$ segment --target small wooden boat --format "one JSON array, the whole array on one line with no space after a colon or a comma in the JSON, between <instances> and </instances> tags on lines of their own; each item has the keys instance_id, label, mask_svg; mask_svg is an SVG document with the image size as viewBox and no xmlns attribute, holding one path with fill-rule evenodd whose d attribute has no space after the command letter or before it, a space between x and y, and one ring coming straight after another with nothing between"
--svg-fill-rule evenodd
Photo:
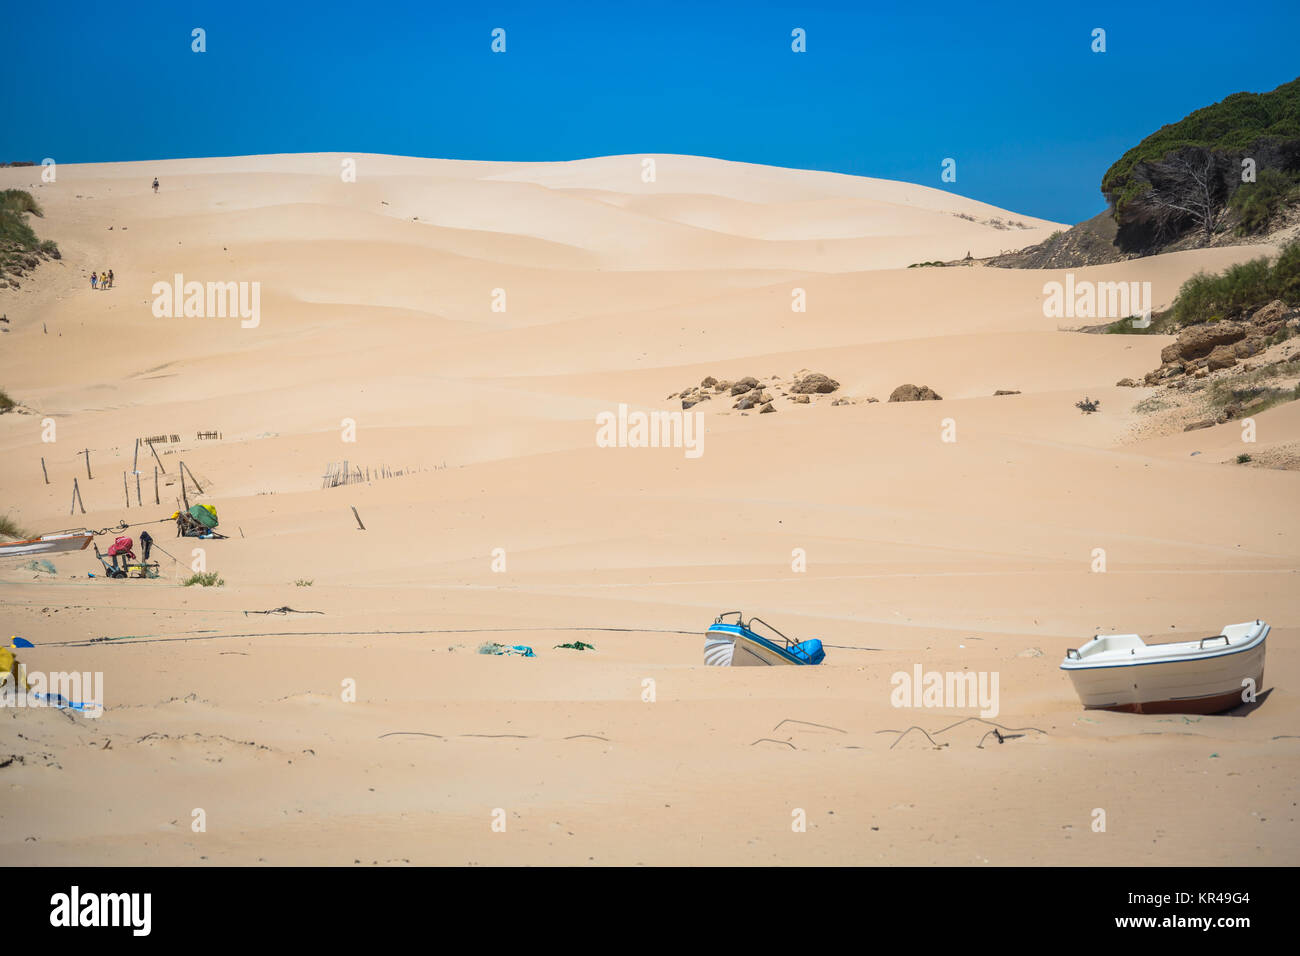
<instances>
[{"instance_id":1,"label":"small wooden boat","mask_svg":"<svg viewBox=\"0 0 1300 956\"><path fill-rule=\"evenodd\" d=\"M76 530L47 534L37 538L0 543L0 558L9 557L21 557L86 549L93 539L93 535L88 531Z\"/></svg>"},{"instance_id":2,"label":"small wooden boat","mask_svg":"<svg viewBox=\"0 0 1300 956\"><path fill-rule=\"evenodd\" d=\"M1220 634L1193 641L1146 645L1137 634L1096 636L1078 649L1070 649L1060 667L1068 673L1084 707L1147 714L1171 713L1213 714L1239 706L1248 698L1247 687L1255 694L1262 690L1265 656L1265 642L1271 627L1260 620L1225 627Z\"/></svg>"},{"instance_id":3,"label":"small wooden boat","mask_svg":"<svg viewBox=\"0 0 1300 956\"><path fill-rule=\"evenodd\" d=\"M721 613L706 632L704 656L705 664L711 666L820 665L826 656L821 641L816 639L799 642L792 640L767 623L756 617L744 622L742 611ZM770 634L765 636L755 632L756 625ZM724 619L733 615L736 619L735 623L728 623Z\"/></svg>"}]
</instances>

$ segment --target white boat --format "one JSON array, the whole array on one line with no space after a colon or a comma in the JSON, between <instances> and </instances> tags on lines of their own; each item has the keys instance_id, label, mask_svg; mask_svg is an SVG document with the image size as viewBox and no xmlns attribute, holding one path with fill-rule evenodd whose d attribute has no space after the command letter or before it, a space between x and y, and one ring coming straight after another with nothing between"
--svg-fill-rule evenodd
<instances>
[{"instance_id":1,"label":"white boat","mask_svg":"<svg viewBox=\"0 0 1300 956\"><path fill-rule=\"evenodd\" d=\"M82 550L91 544L93 536L89 531L78 530L47 534L37 538L0 543L0 558L11 557L22 557L67 551Z\"/></svg>"},{"instance_id":2,"label":"white boat","mask_svg":"<svg viewBox=\"0 0 1300 956\"><path fill-rule=\"evenodd\" d=\"M1060 667L1068 673L1085 708L1114 710L1145 714L1160 713L1211 714L1237 707L1248 699L1247 688L1255 695L1262 691L1265 657L1265 642L1271 627L1261 620L1226 626L1220 634L1198 640L1148 645L1136 634L1096 636L1078 649L1070 649Z\"/></svg>"}]
</instances>

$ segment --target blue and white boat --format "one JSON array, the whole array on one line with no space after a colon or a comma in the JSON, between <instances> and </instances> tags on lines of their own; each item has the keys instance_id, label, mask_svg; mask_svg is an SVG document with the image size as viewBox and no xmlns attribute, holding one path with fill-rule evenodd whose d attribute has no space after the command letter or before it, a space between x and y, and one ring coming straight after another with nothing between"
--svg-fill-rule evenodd
<instances>
[{"instance_id":1,"label":"blue and white boat","mask_svg":"<svg viewBox=\"0 0 1300 956\"><path fill-rule=\"evenodd\" d=\"M819 665L825 660L825 652L820 640L795 641L755 616L746 622L741 611L721 613L706 632L704 659L706 665L719 666ZM726 620L734 617L734 623Z\"/></svg>"}]
</instances>

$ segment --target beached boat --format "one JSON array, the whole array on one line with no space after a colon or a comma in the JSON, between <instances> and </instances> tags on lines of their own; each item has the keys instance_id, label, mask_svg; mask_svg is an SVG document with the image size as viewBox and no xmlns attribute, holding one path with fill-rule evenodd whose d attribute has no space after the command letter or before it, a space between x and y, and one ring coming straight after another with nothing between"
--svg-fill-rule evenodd
<instances>
[{"instance_id":1,"label":"beached boat","mask_svg":"<svg viewBox=\"0 0 1300 956\"><path fill-rule=\"evenodd\" d=\"M1145 714L1160 713L1212 714L1242 705L1247 686L1257 693L1262 689L1265 657L1265 642L1271 627L1258 620L1224 627L1220 634L1198 640L1148 645L1136 634L1097 636L1079 648L1069 650L1060 668L1068 673L1085 708L1114 710Z\"/></svg>"},{"instance_id":2,"label":"beached boat","mask_svg":"<svg viewBox=\"0 0 1300 956\"><path fill-rule=\"evenodd\" d=\"M86 549L94 538L89 531L77 530L47 534L37 538L0 543L0 558L9 557L21 557Z\"/></svg>"},{"instance_id":3,"label":"beached boat","mask_svg":"<svg viewBox=\"0 0 1300 956\"><path fill-rule=\"evenodd\" d=\"M817 665L824 661L825 653L820 640L815 639L798 642L787 637L775 628L758 618L744 622L742 611L721 613L705 633L704 664L712 666ZM728 623L725 619L734 615L735 623ZM761 628L766 634L757 633L755 627Z\"/></svg>"}]
</instances>

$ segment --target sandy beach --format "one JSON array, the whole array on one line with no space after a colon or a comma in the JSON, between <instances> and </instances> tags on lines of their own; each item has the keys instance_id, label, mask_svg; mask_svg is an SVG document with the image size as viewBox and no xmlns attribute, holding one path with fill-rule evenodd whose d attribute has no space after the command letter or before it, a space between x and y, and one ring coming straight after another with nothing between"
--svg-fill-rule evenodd
<instances>
[{"instance_id":1,"label":"sandy beach","mask_svg":"<svg viewBox=\"0 0 1300 956\"><path fill-rule=\"evenodd\" d=\"M51 555L54 572L9 559L0 568L4 631L35 643L20 656L33 671L102 673L104 714L96 719L51 708L0 708L0 862L9 865L512 865L1298 865L1296 786L1300 744L1300 470L1236 464L1300 442L1300 402L1260 413L1252 446L1235 421L1195 431L1156 426L1135 406L1163 390L1114 384L1157 368L1173 336L1088 334L1043 312L1043 286L1065 271L987 268L976 260L1037 243L1066 226L908 183L674 155L612 156L565 163L483 163L358 154L305 154L59 166L57 183L42 183L41 168L0 168L0 188L28 189L45 210L31 225L63 251L16 288L0 289L0 386L24 407L0 418L0 510L35 533L127 523L165 548L157 580L107 580L90 551ZM1260 701L1216 717L1084 711L1059 661L1096 633L1190 640L1257 617L1273 624ZM682 412L681 393L707 378L760 380L775 414L741 410L722 392L684 412L703 415L699 449L599 446L596 416L618 410ZM738 609L828 647L823 667L706 668L702 634L720 612ZM1071 271L1075 281L1149 281L1154 307L1166 308L1187 278L1277 250L1261 244L1198 249ZM894 707L891 676L921 670L997 674L998 707ZM259 283L257 318L156 315L157 283ZM219 512L224 541L174 537L181 459ZM790 383L808 370L832 377L840 388L797 403ZM183 587L199 547L222 587ZM888 402L902 384L932 387L942 401ZM154 446L165 469L154 504L153 461L136 439L176 435ZM478 654L485 641L531 646L535 658ZM362 468L361 481L323 488L329 467ZM88 271L111 268L114 287L92 291ZM87 513L68 514L74 477Z\"/></svg>"}]
</instances>

